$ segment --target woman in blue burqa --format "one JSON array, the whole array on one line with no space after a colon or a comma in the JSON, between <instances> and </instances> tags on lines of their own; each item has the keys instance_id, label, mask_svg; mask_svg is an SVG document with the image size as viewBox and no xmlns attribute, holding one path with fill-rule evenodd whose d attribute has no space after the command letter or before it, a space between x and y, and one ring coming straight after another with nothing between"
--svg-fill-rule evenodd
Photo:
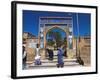
<instances>
[{"instance_id":1,"label":"woman in blue burqa","mask_svg":"<svg viewBox=\"0 0 100 80\"><path fill-rule=\"evenodd\" d=\"M63 51L61 47L60 49L59 47L57 56L58 58L58 62L57 67L59 68L60 67L64 67L63 55Z\"/></svg>"}]
</instances>

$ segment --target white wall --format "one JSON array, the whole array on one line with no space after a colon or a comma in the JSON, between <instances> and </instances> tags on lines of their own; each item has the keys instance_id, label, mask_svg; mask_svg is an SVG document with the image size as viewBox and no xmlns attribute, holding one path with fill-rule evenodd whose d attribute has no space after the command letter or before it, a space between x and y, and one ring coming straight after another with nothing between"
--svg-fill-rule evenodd
<instances>
[{"instance_id":1,"label":"white wall","mask_svg":"<svg viewBox=\"0 0 100 80\"><path fill-rule=\"evenodd\" d=\"M10 43L11 45L11 16L10 11L11 5L10 7L11 0L0 0L0 80L11 80L10 75L11 71L10 67L11 69L11 48L9 47L11 47ZM98 6L100 2L100 0L30 0L28 1L40 2L44 2L57 3L72 4L77 4L81 5L79 4L86 5L96 5ZM43 78L41 79L44 80L98 80L100 79L99 75L100 77L100 74L95 74L93 75L84 75L72 76L56 77L47 78ZM38 78L37 78L34 79L35 80L42 80ZM99 20L97 21L100 21L100 15L97 17L99 17ZM100 27L97 29L100 30ZM98 41L100 41L100 36L99 39ZM100 57L100 53L98 56L99 57ZM98 31L99 33L100 35L100 31ZM100 68L100 64L99 62L99 66ZM32 79L28 79L28 80L32 80ZM99 51L98 53L100 52L100 48ZM100 58L99 59L98 61L100 61ZM100 5L99 8L99 9L100 10ZM99 10L99 13L100 14L100 11ZM100 25L100 24L98 25L99 27ZM27 0L23 0L25 1ZM100 45L98 46L100 47ZM100 69L99 70L100 72Z\"/></svg>"}]
</instances>

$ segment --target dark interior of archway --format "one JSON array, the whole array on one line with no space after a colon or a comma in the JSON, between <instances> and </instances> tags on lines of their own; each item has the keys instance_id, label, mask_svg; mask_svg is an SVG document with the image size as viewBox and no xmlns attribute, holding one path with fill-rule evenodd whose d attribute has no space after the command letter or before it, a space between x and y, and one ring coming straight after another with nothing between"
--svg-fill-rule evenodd
<instances>
[{"instance_id":1,"label":"dark interior of archway","mask_svg":"<svg viewBox=\"0 0 100 80\"><path fill-rule=\"evenodd\" d=\"M58 49L58 47L65 46L66 46L66 32L60 28L53 28L49 30L46 35L47 46L51 46L55 48L53 49Z\"/></svg>"}]
</instances>

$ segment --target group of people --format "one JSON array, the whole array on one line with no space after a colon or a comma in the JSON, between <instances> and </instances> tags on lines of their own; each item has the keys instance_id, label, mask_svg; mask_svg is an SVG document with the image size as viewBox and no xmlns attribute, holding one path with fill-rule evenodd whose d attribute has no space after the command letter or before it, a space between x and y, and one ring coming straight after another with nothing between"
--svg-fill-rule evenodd
<instances>
[{"instance_id":1,"label":"group of people","mask_svg":"<svg viewBox=\"0 0 100 80\"><path fill-rule=\"evenodd\" d=\"M64 67L63 55L64 56L66 56L66 49L65 52L62 48L58 48L57 52L58 50L57 55L57 67L59 68L60 67ZM46 49L46 50L48 54L48 60L52 60L53 62L54 55L53 50L49 49Z\"/></svg>"},{"instance_id":2,"label":"group of people","mask_svg":"<svg viewBox=\"0 0 100 80\"><path fill-rule=\"evenodd\" d=\"M58 51L57 54L57 67L59 68L60 67L64 67L63 55L64 56L66 56L66 50L62 50L64 49L59 47L57 51ZM41 57L39 51L39 46L37 45L35 58L35 62L34 60L35 65L41 65L42 64L41 59ZM46 49L46 50L48 54L47 53L48 57L48 61L49 60L53 61L54 57L54 55L53 50L49 49ZM27 56L25 51L25 47L23 47L23 65L26 66L26 56Z\"/></svg>"}]
</instances>

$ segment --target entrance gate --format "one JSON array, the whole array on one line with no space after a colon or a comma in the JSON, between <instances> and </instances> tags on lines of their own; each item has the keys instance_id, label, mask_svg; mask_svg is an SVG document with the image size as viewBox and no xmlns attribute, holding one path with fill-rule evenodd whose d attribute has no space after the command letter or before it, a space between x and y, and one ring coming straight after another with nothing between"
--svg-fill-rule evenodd
<instances>
[{"instance_id":1,"label":"entrance gate","mask_svg":"<svg viewBox=\"0 0 100 80\"><path fill-rule=\"evenodd\" d=\"M75 54L76 53L72 51L74 50L73 47L73 22L72 17L40 17L39 20L39 40L40 48L43 48L45 50L47 45L46 40L46 35L48 32L50 30L54 28L58 28L63 30L66 34L66 38L67 44L66 43L67 49L66 48L67 52L68 58L73 58Z\"/></svg>"}]
</instances>

